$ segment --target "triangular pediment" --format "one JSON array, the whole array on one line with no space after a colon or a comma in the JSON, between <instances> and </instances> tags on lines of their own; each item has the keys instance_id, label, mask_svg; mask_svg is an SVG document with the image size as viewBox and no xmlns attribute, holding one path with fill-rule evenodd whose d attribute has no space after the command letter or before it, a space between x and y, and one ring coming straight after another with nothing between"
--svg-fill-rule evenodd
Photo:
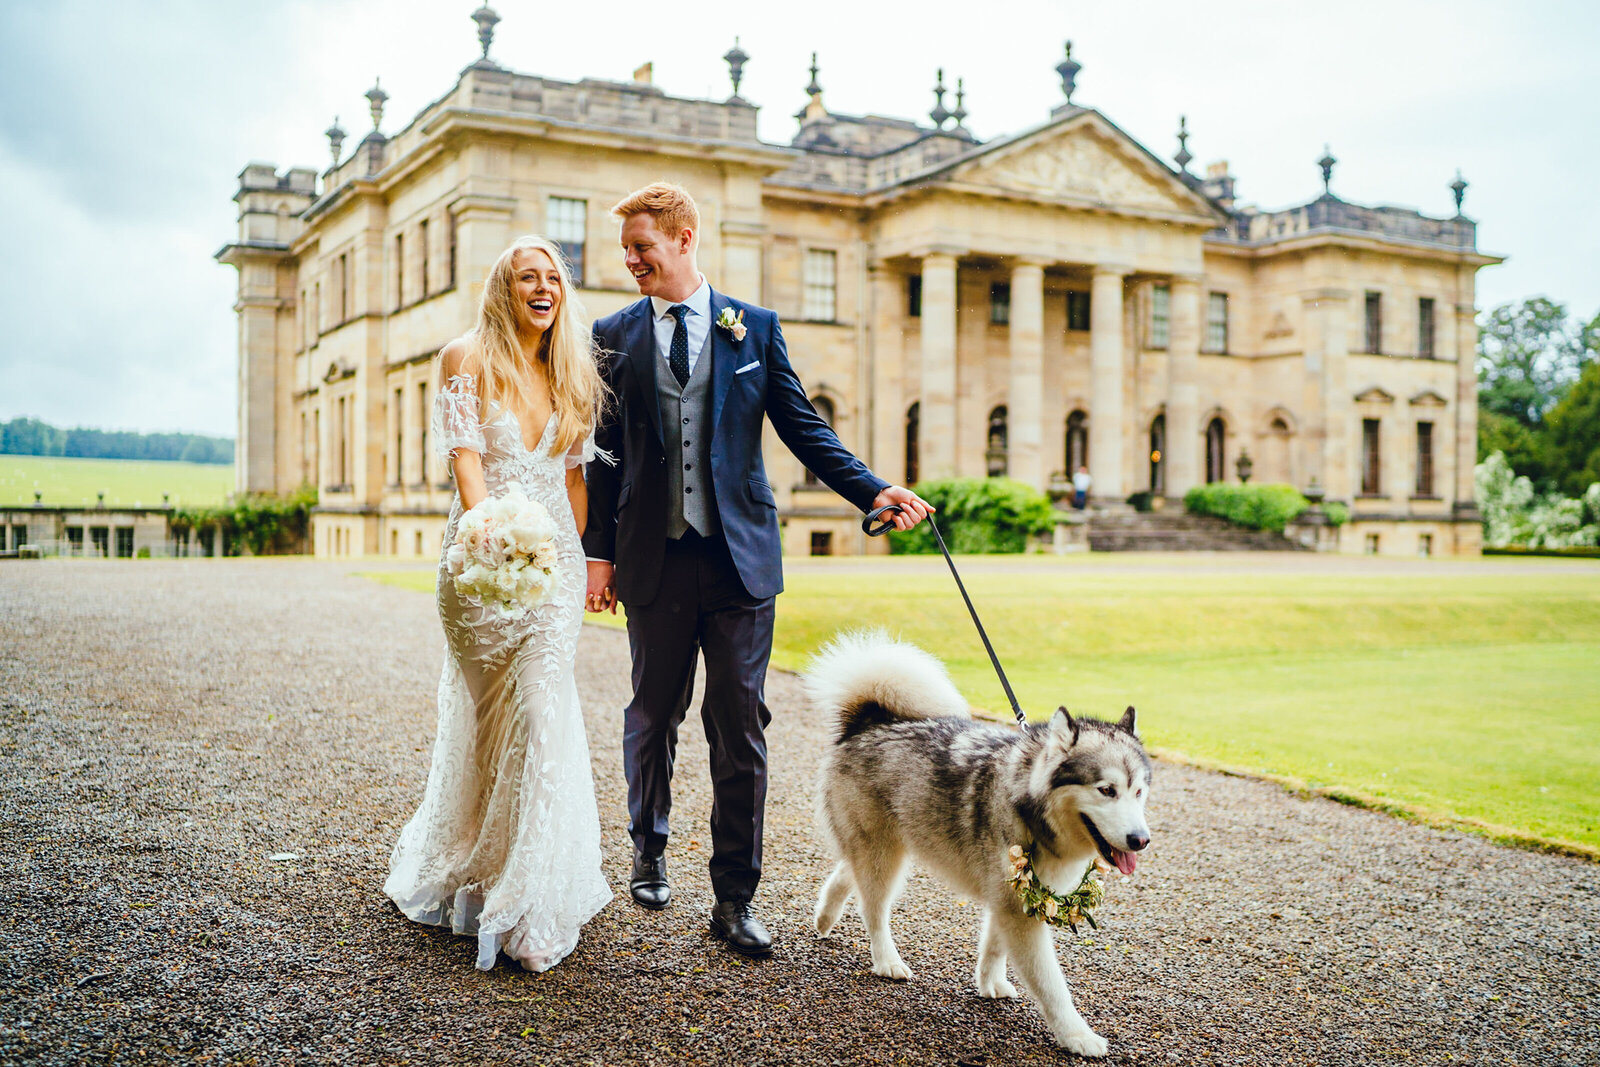
<instances>
[{"instance_id":1,"label":"triangular pediment","mask_svg":"<svg viewBox=\"0 0 1600 1067\"><path fill-rule=\"evenodd\" d=\"M1428 407L1442 407L1447 406L1447 399L1432 388L1427 388L1411 397L1409 401L1409 405Z\"/></svg>"},{"instance_id":2,"label":"triangular pediment","mask_svg":"<svg viewBox=\"0 0 1600 1067\"><path fill-rule=\"evenodd\" d=\"M966 188L981 188L1035 199L1082 203L1108 209L1190 215L1209 220L1221 220L1221 214L1206 198L1194 191L1132 139L1096 112L1086 112L1005 142L997 143L951 168L944 180Z\"/></svg>"},{"instance_id":3,"label":"triangular pediment","mask_svg":"<svg viewBox=\"0 0 1600 1067\"><path fill-rule=\"evenodd\" d=\"M1394 395L1375 385L1367 388L1356 395L1355 399L1358 403L1391 404L1395 399Z\"/></svg>"}]
</instances>

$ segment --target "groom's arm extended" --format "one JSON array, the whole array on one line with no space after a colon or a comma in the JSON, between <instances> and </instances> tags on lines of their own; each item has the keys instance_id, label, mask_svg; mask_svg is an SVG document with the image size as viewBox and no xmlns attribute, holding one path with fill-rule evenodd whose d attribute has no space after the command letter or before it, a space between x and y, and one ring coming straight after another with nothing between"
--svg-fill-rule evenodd
<instances>
[{"instance_id":1,"label":"groom's arm extended","mask_svg":"<svg viewBox=\"0 0 1600 1067\"><path fill-rule=\"evenodd\" d=\"M614 571L616 530L616 501L625 464L621 426L620 395L616 387L614 370L616 354L605 348L604 339L597 332L596 340L602 349L601 373L611 394L597 421L595 436L597 457L585 465L588 502L587 521L581 539L588 562L588 606L593 610L615 605L604 601L610 596ZM609 464L602 457L607 454L615 461ZM603 599L597 607L592 603L597 596Z\"/></svg>"},{"instance_id":2,"label":"groom's arm extended","mask_svg":"<svg viewBox=\"0 0 1600 1067\"><path fill-rule=\"evenodd\" d=\"M892 518L897 529L910 529L933 509L909 490L884 482L842 444L832 428L817 414L789 360L778 318L773 314L772 335L767 357L767 412L781 440L802 463L835 492L863 512L892 503L902 505L903 511Z\"/></svg>"}]
</instances>

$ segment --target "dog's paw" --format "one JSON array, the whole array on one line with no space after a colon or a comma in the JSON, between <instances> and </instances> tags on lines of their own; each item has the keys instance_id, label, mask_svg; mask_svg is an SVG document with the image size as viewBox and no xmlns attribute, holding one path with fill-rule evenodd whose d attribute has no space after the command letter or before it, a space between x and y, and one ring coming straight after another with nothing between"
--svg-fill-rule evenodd
<instances>
[{"instance_id":1,"label":"dog's paw","mask_svg":"<svg viewBox=\"0 0 1600 1067\"><path fill-rule=\"evenodd\" d=\"M1012 999L1018 997L1018 992L1015 986L1001 974L993 976L980 976L975 979L978 995L983 998L992 999Z\"/></svg>"},{"instance_id":2,"label":"dog's paw","mask_svg":"<svg viewBox=\"0 0 1600 1067\"><path fill-rule=\"evenodd\" d=\"M827 937L836 924L839 917L837 913L831 914L819 906L813 917L813 924L817 934L821 937Z\"/></svg>"},{"instance_id":3,"label":"dog's paw","mask_svg":"<svg viewBox=\"0 0 1600 1067\"><path fill-rule=\"evenodd\" d=\"M1081 1056L1097 1058L1106 1056L1108 1051L1108 1041L1088 1028L1057 1039L1060 1046Z\"/></svg>"},{"instance_id":4,"label":"dog's paw","mask_svg":"<svg viewBox=\"0 0 1600 1067\"><path fill-rule=\"evenodd\" d=\"M896 953L883 961L874 961L871 969L873 974L882 977L897 981L905 981L913 978L913 972Z\"/></svg>"}]
</instances>

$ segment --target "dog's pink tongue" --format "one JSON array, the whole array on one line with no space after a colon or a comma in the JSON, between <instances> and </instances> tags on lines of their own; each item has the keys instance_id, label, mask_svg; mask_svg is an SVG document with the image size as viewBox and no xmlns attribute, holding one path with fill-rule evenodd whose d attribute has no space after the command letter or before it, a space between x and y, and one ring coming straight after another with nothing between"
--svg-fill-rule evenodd
<instances>
[{"instance_id":1,"label":"dog's pink tongue","mask_svg":"<svg viewBox=\"0 0 1600 1067\"><path fill-rule=\"evenodd\" d=\"M1117 850L1115 854L1115 865L1122 874L1130 876L1134 873L1137 863L1137 854L1130 852Z\"/></svg>"}]
</instances>

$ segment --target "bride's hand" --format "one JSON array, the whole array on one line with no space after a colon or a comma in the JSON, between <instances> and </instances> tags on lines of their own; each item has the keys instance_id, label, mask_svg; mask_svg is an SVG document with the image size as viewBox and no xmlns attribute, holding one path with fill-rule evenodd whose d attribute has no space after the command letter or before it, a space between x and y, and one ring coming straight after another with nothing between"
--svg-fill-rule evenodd
<instances>
[{"instance_id":1,"label":"bride's hand","mask_svg":"<svg viewBox=\"0 0 1600 1067\"><path fill-rule=\"evenodd\" d=\"M615 615L616 603L614 584L615 565L611 562L596 560L588 560L587 568L586 610L592 613L599 613L608 609Z\"/></svg>"}]
</instances>

